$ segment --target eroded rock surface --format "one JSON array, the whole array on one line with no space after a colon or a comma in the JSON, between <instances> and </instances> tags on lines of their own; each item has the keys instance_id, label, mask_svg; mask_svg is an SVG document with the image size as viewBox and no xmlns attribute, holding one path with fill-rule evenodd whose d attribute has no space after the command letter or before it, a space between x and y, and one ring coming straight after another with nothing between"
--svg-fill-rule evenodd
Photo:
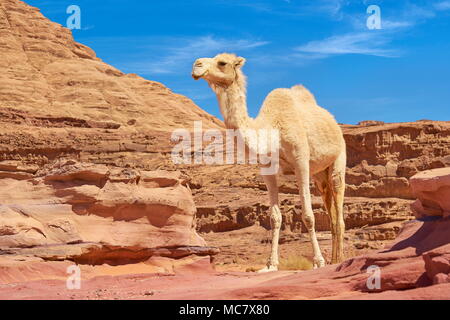
<instances>
[{"instance_id":1,"label":"eroded rock surface","mask_svg":"<svg viewBox=\"0 0 450 320\"><path fill-rule=\"evenodd\" d=\"M411 206L414 213L417 218L421 218L429 216L447 217L450 216L450 168L440 168L442 169L427 170L414 175L410 180L413 194L418 198Z\"/></svg>"},{"instance_id":2,"label":"eroded rock surface","mask_svg":"<svg viewBox=\"0 0 450 320\"><path fill-rule=\"evenodd\" d=\"M125 74L113 67L102 62L92 49L74 41L71 31L56 23L51 22L36 9L19 0L2 0L0 4L0 97L0 107L12 110L8 117L15 121L20 121L23 111L33 113L30 123L47 123L54 127L61 123L71 123L75 126L85 127L94 122L107 122L106 126L126 126L134 128L161 129L190 126L194 120L203 120L205 128L217 128L222 123L205 112L193 103L190 99L172 92L162 84L144 79L134 74Z\"/></svg>"},{"instance_id":3,"label":"eroded rock surface","mask_svg":"<svg viewBox=\"0 0 450 320\"><path fill-rule=\"evenodd\" d=\"M140 171L129 169L111 168L101 165L86 164L68 160L56 162L53 166L45 167L39 170L33 178L16 180L11 178L0 179L0 248L3 253L40 257L45 260L72 260L80 263L99 264L119 264L142 261L154 256L161 256L179 258L193 254L208 255L216 252L211 248L206 248L206 243L197 233L194 228L196 208L190 192L186 186L181 174L177 172L153 171Z\"/></svg>"},{"instance_id":4,"label":"eroded rock surface","mask_svg":"<svg viewBox=\"0 0 450 320\"><path fill-rule=\"evenodd\" d=\"M264 274L236 272L205 272L205 261L196 261L196 267L189 272L185 270L170 277L158 275L143 274L136 268L134 274L107 276L89 276L84 280L81 290L70 291L65 288L65 281L56 279L49 281L22 282L0 285L0 298L17 297L31 299L168 299L247 299L377 299L389 300L402 299L450 299L450 284L449 280L450 264L450 237L448 232L450 225L450 219L422 222L416 221L407 223L395 242L382 250L350 259L339 265L332 265L321 269L301 272L285 271ZM379 276L380 282L368 281L370 276L375 276L374 269ZM191 272L195 270L202 270L193 276ZM146 293L150 287L151 295ZM47 273L51 266L47 265Z\"/></svg>"}]
</instances>

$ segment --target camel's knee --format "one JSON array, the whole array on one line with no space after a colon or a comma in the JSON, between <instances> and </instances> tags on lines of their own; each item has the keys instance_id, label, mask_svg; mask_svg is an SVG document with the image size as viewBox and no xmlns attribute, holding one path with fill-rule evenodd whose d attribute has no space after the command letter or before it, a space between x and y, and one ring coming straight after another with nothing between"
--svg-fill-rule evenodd
<instances>
[{"instance_id":1,"label":"camel's knee","mask_svg":"<svg viewBox=\"0 0 450 320\"><path fill-rule=\"evenodd\" d=\"M331 185L333 189L334 192L336 192L342 188L346 187L345 186L345 184L343 176L340 172L333 172L331 176Z\"/></svg>"},{"instance_id":2,"label":"camel's knee","mask_svg":"<svg viewBox=\"0 0 450 320\"><path fill-rule=\"evenodd\" d=\"M279 229L281 228L282 222L282 215L280 210L278 206L275 206L271 208L271 214L270 216L272 228Z\"/></svg>"},{"instance_id":3,"label":"camel's knee","mask_svg":"<svg viewBox=\"0 0 450 320\"><path fill-rule=\"evenodd\" d=\"M315 228L315 218L313 213L311 212L304 212L302 216L302 219L305 225L308 230L311 230Z\"/></svg>"}]
</instances>

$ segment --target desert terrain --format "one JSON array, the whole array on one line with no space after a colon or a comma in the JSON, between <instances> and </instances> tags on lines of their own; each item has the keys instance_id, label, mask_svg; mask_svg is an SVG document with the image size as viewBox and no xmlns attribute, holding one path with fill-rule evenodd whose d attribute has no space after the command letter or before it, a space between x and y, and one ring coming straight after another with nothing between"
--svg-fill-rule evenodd
<instances>
[{"instance_id":1,"label":"desert terrain","mask_svg":"<svg viewBox=\"0 0 450 320\"><path fill-rule=\"evenodd\" d=\"M204 111L187 97L175 93L162 84L120 71L99 59L93 50L75 41L70 31L44 17L38 10L19 0L0 0L0 299L450 299L450 122L425 120L406 123L385 123L377 121L363 121L357 125L341 125L347 145L347 184L344 210L346 227L344 263L312 271L312 251L307 232L301 221L301 208L294 176L283 176L280 181L280 197L283 219L280 243L280 272L263 274L254 272L265 265L270 251L270 223L267 191L257 168L246 165L175 165L171 159L171 133L177 128L193 128L193 121L202 121L204 128L224 129L223 122ZM331 236L329 223L319 192L311 185L319 242L329 263L331 255ZM367 268L373 265L381 267L381 287L375 290L367 289ZM74 265L81 269L81 289L69 290L66 285L68 267Z\"/></svg>"}]
</instances>

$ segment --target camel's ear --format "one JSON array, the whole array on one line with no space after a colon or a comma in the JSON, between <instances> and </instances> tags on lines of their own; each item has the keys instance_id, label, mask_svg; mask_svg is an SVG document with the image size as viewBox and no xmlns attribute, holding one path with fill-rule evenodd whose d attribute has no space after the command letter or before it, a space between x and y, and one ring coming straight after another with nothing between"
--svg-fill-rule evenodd
<instances>
[{"instance_id":1,"label":"camel's ear","mask_svg":"<svg viewBox=\"0 0 450 320\"><path fill-rule=\"evenodd\" d=\"M238 57L236 60L235 65L235 67L240 68L244 66L246 61L246 59L242 57Z\"/></svg>"}]
</instances>

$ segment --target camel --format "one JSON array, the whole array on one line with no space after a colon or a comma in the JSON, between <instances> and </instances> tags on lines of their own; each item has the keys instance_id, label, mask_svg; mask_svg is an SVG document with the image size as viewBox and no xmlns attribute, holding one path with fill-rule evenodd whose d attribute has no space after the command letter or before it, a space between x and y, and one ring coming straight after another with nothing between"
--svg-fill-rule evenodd
<instances>
[{"instance_id":1,"label":"camel","mask_svg":"<svg viewBox=\"0 0 450 320\"><path fill-rule=\"evenodd\" d=\"M297 85L289 89L285 88L275 89L266 97L259 114L255 119L249 117L247 110L246 93L246 78L241 69L247 60L234 54L222 53L213 58L201 58L196 60L193 66L192 76L195 80L204 79L216 94L225 125L229 129L241 130L262 128L279 130L280 142L279 161L282 174L295 174L302 206L302 220L308 231L314 255L313 260L314 269L322 267L326 264L317 239L315 228L315 219L312 208L310 189L310 177L312 177L321 195L329 217L332 235L332 254L331 263L340 263L343 259L343 251L345 226L343 216L343 207L345 186L346 146L342 131L335 119L329 112L317 105L315 98L304 86ZM278 245L282 219L279 203L277 173L263 176L269 194L272 235L271 252L266 267L259 272L277 271L279 263Z\"/></svg>"}]
</instances>

